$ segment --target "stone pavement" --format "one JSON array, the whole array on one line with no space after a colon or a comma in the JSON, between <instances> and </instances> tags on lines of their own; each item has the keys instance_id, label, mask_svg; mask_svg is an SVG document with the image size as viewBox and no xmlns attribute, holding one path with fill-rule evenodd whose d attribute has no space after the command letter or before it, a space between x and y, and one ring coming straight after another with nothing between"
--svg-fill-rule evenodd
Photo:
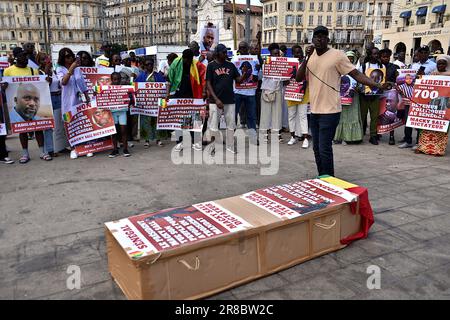
<instances>
[{"instance_id":1,"label":"stone pavement","mask_svg":"<svg viewBox=\"0 0 450 320\"><path fill-rule=\"evenodd\" d=\"M108 274L103 223L131 215L237 195L257 188L316 177L312 149L302 150L299 144L292 146L280 145L280 168L277 175L261 177L258 165L173 165L169 157L173 142L162 148L153 145L145 150L142 143L135 145L131 158L108 159L107 152L94 157L71 160L66 156L56 158L51 162L39 161L36 148L32 150L32 161L26 165L0 166L0 299L126 299ZM339 145L334 147L335 153L336 176L367 187L375 215L375 223L367 239L359 241L337 252L320 257L275 274L211 297L219 299L450 299L450 156L438 157L417 154L388 145L385 137L380 145ZM81 266L82 280L81 289L69 291L66 287L68 265ZM369 275L365 272L370 264L381 268L381 290L369 290L365 284ZM13 158L19 159L19 140L15 136L7 141Z\"/></svg>"}]
</instances>

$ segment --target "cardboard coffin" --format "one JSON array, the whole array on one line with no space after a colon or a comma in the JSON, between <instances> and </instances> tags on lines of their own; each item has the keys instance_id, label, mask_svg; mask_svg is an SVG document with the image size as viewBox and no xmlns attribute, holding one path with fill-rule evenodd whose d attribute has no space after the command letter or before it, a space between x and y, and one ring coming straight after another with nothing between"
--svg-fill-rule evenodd
<instances>
[{"instance_id":1,"label":"cardboard coffin","mask_svg":"<svg viewBox=\"0 0 450 320\"><path fill-rule=\"evenodd\" d=\"M344 189L320 179L316 179L257 190L239 196L202 203L182 208L169 209L105 223L109 271L128 299L196 299L208 296L281 270L313 258L345 247L340 240L357 233L361 226L361 216L356 212L352 212L350 204L359 211L358 196Z\"/></svg>"}]
</instances>

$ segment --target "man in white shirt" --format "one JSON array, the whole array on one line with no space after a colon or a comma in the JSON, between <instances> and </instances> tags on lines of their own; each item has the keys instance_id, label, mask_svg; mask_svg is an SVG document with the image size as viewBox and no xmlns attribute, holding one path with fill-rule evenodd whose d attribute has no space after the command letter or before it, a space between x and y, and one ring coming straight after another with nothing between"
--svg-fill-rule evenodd
<instances>
[{"instance_id":1,"label":"man in white shirt","mask_svg":"<svg viewBox=\"0 0 450 320\"><path fill-rule=\"evenodd\" d=\"M422 47L418 49L418 59L419 61L412 64L411 69L413 69L417 71L417 75L429 75L434 71L436 70L436 63L429 59L430 51L429 47L427 46L422 46Z\"/></svg>"},{"instance_id":2,"label":"man in white shirt","mask_svg":"<svg viewBox=\"0 0 450 320\"><path fill-rule=\"evenodd\" d=\"M395 61L392 63L396 65L401 69L402 69L406 67L405 60L405 52L400 52L396 55L398 56L396 58L394 53L394 57Z\"/></svg>"}]
</instances>

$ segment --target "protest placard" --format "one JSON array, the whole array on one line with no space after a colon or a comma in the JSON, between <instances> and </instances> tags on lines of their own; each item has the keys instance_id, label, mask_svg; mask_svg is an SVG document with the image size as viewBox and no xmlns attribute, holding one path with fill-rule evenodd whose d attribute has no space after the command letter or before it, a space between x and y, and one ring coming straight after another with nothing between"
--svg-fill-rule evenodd
<instances>
[{"instance_id":1,"label":"protest placard","mask_svg":"<svg viewBox=\"0 0 450 320\"><path fill-rule=\"evenodd\" d=\"M256 55L238 55L232 59L232 61L236 67L241 76L243 74L248 74L248 76L243 82L239 83L235 83L235 89L256 89L258 85L258 71L259 61Z\"/></svg>"},{"instance_id":2,"label":"protest placard","mask_svg":"<svg viewBox=\"0 0 450 320\"><path fill-rule=\"evenodd\" d=\"M159 108L157 122L157 130L179 130L184 129L197 132L201 132L205 115L206 102L202 99L193 99L189 98L173 99L168 100L162 99L159 100Z\"/></svg>"},{"instance_id":3,"label":"protest placard","mask_svg":"<svg viewBox=\"0 0 450 320\"><path fill-rule=\"evenodd\" d=\"M163 82L136 82L135 85L135 106L130 107L130 114L132 115L136 114L148 116L157 117L158 113L158 103L160 98L165 98L167 94L167 84Z\"/></svg>"},{"instance_id":4,"label":"protest placard","mask_svg":"<svg viewBox=\"0 0 450 320\"><path fill-rule=\"evenodd\" d=\"M396 89L390 89L392 90L385 91L380 101L379 113L377 125L377 133L382 134L390 132L395 129L404 125L405 123L404 117L400 116L399 111L399 106L400 102L399 95Z\"/></svg>"},{"instance_id":5,"label":"protest placard","mask_svg":"<svg viewBox=\"0 0 450 320\"><path fill-rule=\"evenodd\" d=\"M110 136L86 142L75 146L75 150L78 156L83 156L88 154L89 153L96 153L104 151L113 149L113 146L112 137Z\"/></svg>"},{"instance_id":6,"label":"protest placard","mask_svg":"<svg viewBox=\"0 0 450 320\"><path fill-rule=\"evenodd\" d=\"M398 76L396 80L397 87L397 91L398 91L401 97L402 101L403 104L407 104L409 105L411 103L410 98L412 95L414 89L414 85L416 77L416 73L417 71L413 69L398 69L397 71L399 75Z\"/></svg>"},{"instance_id":7,"label":"protest placard","mask_svg":"<svg viewBox=\"0 0 450 320\"><path fill-rule=\"evenodd\" d=\"M53 108L52 107L49 85L44 76L24 76L22 77L3 77L3 81L9 83L6 91L6 95L9 117L12 133L21 133L45 130L54 128Z\"/></svg>"},{"instance_id":8,"label":"protest placard","mask_svg":"<svg viewBox=\"0 0 450 320\"><path fill-rule=\"evenodd\" d=\"M383 68L368 68L365 72L366 76L370 78L377 83L384 84L386 80L386 70L383 66ZM376 88L372 88L368 86L365 86L365 94L368 95L380 95L383 93L382 89Z\"/></svg>"},{"instance_id":9,"label":"protest placard","mask_svg":"<svg viewBox=\"0 0 450 320\"><path fill-rule=\"evenodd\" d=\"M206 56L207 51L214 51L215 47L219 44L219 31L217 27L211 23L206 24L208 25L202 27L200 31L200 42L199 44L201 55Z\"/></svg>"},{"instance_id":10,"label":"protest placard","mask_svg":"<svg viewBox=\"0 0 450 320\"><path fill-rule=\"evenodd\" d=\"M411 107L409 111L408 119L406 126L419 129L425 129L433 131L446 132L448 131L450 116L450 76L434 76L429 75L416 79L414 87Z\"/></svg>"},{"instance_id":11,"label":"protest placard","mask_svg":"<svg viewBox=\"0 0 450 320\"><path fill-rule=\"evenodd\" d=\"M92 106L97 108L110 110L113 111L127 111L130 103L130 96L134 91L134 86L130 85L104 85L100 86L94 86L95 93L94 97L92 101Z\"/></svg>"},{"instance_id":12,"label":"protest placard","mask_svg":"<svg viewBox=\"0 0 450 320\"><path fill-rule=\"evenodd\" d=\"M303 101L303 99L305 92L306 87L305 86L306 82L298 82L294 79L291 79L289 83L286 87L284 96L285 100L293 101L297 101L299 102Z\"/></svg>"},{"instance_id":13,"label":"protest placard","mask_svg":"<svg viewBox=\"0 0 450 320\"><path fill-rule=\"evenodd\" d=\"M5 113L3 107L3 99L0 99L0 114L4 116L2 117L4 118L0 117L0 135L7 135L7 130L5 120Z\"/></svg>"},{"instance_id":14,"label":"protest placard","mask_svg":"<svg viewBox=\"0 0 450 320\"><path fill-rule=\"evenodd\" d=\"M263 67L263 76L269 78L273 78L281 80L286 80L294 78L299 65L299 61L297 58L277 57L272 57L267 57Z\"/></svg>"},{"instance_id":15,"label":"protest placard","mask_svg":"<svg viewBox=\"0 0 450 320\"><path fill-rule=\"evenodd\" d=\"M79 144L115 134L116 132L113 118L110 110L96 108L89 104L80 104L72 107L70 112L66 112L63 116L67 135L69 143L72 147Z\"/></svg>"},{"instance_id":16,"label":"protest placard","mask_svg":"<svg viewBox=\"0 0 450 320\"><path fill-rule=\"evenodd\" d=\"M92 100L95 86L110 85L111 83L111 75L115 70L112 68L100 67L80 67L80 70L83 75L87 85L90 97Z\"/></svg>"},{"instance_id":17,"label":"protest placard","mask_svg":"<svg viewBox=\"0 0 450 320\"><path fill-rule=\"evenodd\" d=\"M341 77L341 83L340 90L341 104L344 105L351 105L353 102L353 98L355 94L355 90L357 85L357 82L351 77L347 75L345 75Z\"/></svg>"}]
</instances>

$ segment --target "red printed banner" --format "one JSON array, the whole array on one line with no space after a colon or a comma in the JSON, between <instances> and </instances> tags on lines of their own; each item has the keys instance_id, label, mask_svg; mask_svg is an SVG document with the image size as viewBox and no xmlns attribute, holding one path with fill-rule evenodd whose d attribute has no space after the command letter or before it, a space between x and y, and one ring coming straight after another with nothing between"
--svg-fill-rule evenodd
<instances>
[{"instance_id":1,"label":"red printed banner","mask_svg":"<svg viewBox=\"0 0 450 320\"><path fill-rule=\"evenodd\" d=\"M74 106L70 112L66 112L63 116L65 123L65 127L69 143L72 146L104 137L109 136L116 133L116 131L113 118L110 110L96 108L89 104L79 104L81 105Z\"/></svg>"},{"instance_id":2,"label":"red printed banner","mask_svg":"<svg viewBox=\"0 0 450 320\"><path fill-rule=\"evenodd\" d=\"M11 125L12 133L21 133L46 130L54 128L53 108L52 107L49 85L44 76L24 76L22 77L3 77L3 81L8 83L6 94L9 118Z\"/></svg>"},{"instance_id":3,"label":"red printed banner","mask_svg":"<svg viewBox=\"0 0 450 320\"><path fill-rule=\"evenodd\" d=\"M289 83L286 87L284 96L285 100L293 101L297 101L299 102L303 101L303 99L305 92L304 86L304 82L298 82L294 80L296 79L291 79Z\"/></svg>"},{"instance_id":4,"label":"red printed banner","mask_svg":"<svg viewBox=\"0 0 450 320\"><path fill-rule=\"evenodd\" d=\"M240 74L249 74L245 81L235 84L235 89L256 89L258 84L259 61L256 55L241 55L234 57L232 61L235 65Z\"/></svg>"},{"instance_id":5,"label":"red printed banner","mask_svg":"<svg viewBox=\"0 0 450 320\"><path fill-rule=\"evenodd\" d=\"M412 103L406 125L413 128L424 129L441 132L447 132L448 130L450 117L450 76L425 76L415 81Z\"/></svg>"},{"instance_id":6,"label":"red printed banner","mask_svg":"<svg viewBox=\"0 0 450 320\"><path fill-rule=\"evenodd\" d=\"M206 102L202 99L189 99L172 99L168 100L162 99L159 100L159 108L157 122L157 130L179 130L184 129L201 132L205 115L205 110Z\"/></svg>"},{"instance_id":7,"label":"red printed banner","mask_svg":"<svg viewBox=\"0 0 450 320\"><path fill-rule=\"evenodd\" d=\"M114 71L114 68L98 67L80 67L80 70L83 75L87 85L91 99L93 98L94 87L97 86L107 85L111 85L111 75Z\"/></svg>"},{"instance_id":8,"label":"red printed banner","mask_svg":"<svg viewBox=\"0 0 450 320\"><path fill-rule=\"evenodd\" d=\"M297 58L277 57L272 57L268 56L265 63L263 67L263 76L269 78L273 78L281 80L286 80L290 79L295 76L297 70L299 65L299 61Z\"/></svg>"},{"instance_id":9,"label":"red printed banner","mask_svg":"<svg viewBox=\"0 0 450 320\"><path fill-rule=\"evenodd\" d=\"M10 66L9 62L1 61L0 62L0 69L5 69L9 67Z\"/></svg>"},{"instance_id":10,"label":"red printed banner","mask_svg":"<svg viewBox=\"0 0 450 320\"><path fill-rule=\"evenodd\" d=\"M342 106L343 105L351 105L353 102L353 98L356 93L355 90L356 90L357 82L351 77L347 75L345 75L341 77L340 93L341 101Z\"/></svg>"},{"instance_id":11,"label":"red printed banner","mask_svg":"<svg viewBox=\"0 0 450 320\"><path fill-rule=\"evenodd\" d=\"M92 102L92 106L97 108L110 110L113 111L127 111L130 103L130 93L134 93L134 86L128 85L107 85L103 86L95 87L96 91L95 97Z\"/></svg>"},{"instance_id":12,"label":"red printed banner","mask_svg":"<svg viewBox=\"0 0 450 320\"><path fill-rule=\"evenodd\" d=\"M180 246L186 245L223 235L228 233L241 231L246 229L252 227L248 222L214 202L206 202L187 207L163 210L155 213L138 215L118 221L118 223L110 223L118 232L114 234L121 244L128 242L130 238L135 239L132 244L128 244L128 247L134 247L134 251L145 250L149 249L154 252L159 252L176 248ZM131 234L130 230L134 230Z\"/></svg>"},{"instance_id":13,"label":"red printed banner","mask_svg":"<svg viewBox=\"0 0 450 320\"><path fill-rule=\"evenodd\" d=\"M241 198L267 211L280 219L292 219L314 211L320 210L327 207L334 206L344 203L356 201L357 195L351 193L345 190L325 182L319 179L314 179L301 182L276 186L258 190L242 195Z\"/></svg>"},{"instance_id":14,"label":"red printed banner","mask_svg":"<svg viewBox=\"0 0 450 320\"><path fill-rule=\"evenodd\" d=\"M390 132L395 129L404 125L405 121L403 117L398 117L400 101L400 97L396 89L392 89L384 92L383 96L380 100L380 104L378 121L377 126L377 134L384 134Z\"/></svg>"},{"instance_id":15,"label":"red printed banner","mask_svg":"<svg viewBox=\"0 0 450 320\"><path fill-rule=\"evenodd\" d=\"M75 150L78 156L83 156L88 154L89 153L96 153L104 151L113 149L113 145L112 138L110 137L105 137L107 138L96 139L98 140L91 141L75 146Z\"/></svg>"},{"instance_id":16,"label":"red printed banner","mask_svg":"<svg viewBox=\"0 0 450 320\"><path fill-rule=\"evenodd\" d=\"M135 85L135 106L130 108L130 114L138 114L148 116L157 117L158 113L158 103L160 98L165 98L167 94L166 90L167 86L165 82L136 82Z\"/></svg>"}]
</instances>

